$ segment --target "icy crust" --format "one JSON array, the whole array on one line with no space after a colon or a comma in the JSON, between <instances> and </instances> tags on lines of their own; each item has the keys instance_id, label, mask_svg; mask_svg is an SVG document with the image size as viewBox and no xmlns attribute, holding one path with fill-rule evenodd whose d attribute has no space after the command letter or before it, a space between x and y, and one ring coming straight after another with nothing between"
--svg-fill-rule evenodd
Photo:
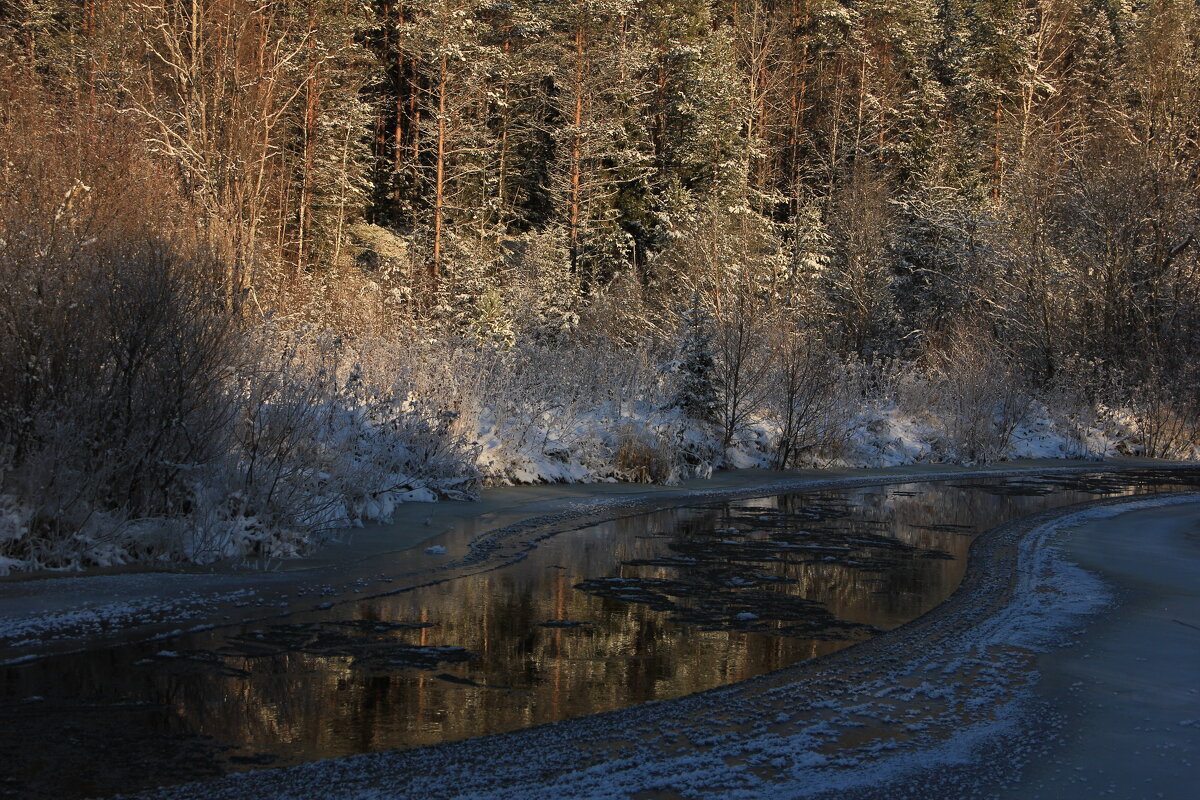
<instances>
[{"instance_id":1,"label":"icy crust","mask_svg":"<svg viewBox=\"0 0 1200 800\"><path fill-rule=\"evenodd\" d=\"M177 635L187 629L211 628L218 610L229 606L244 608L268 602L263 592L264 580L257 586L246 586L242 576L183 575L163 573L148 573L39 580L0 597L0 666L42 658L48 649L62 650L126 631L156 629L161 637Z\"/></svg>"},{"instance_id":2,"label":"icy crust","mask_svg":"<svg viewBox=\"0 0 1200 800\"><path fill-rule=\"evenodd\" d=\"M146 617L167 615L175 619L189 619L208 613L216 603L241 601L254 595L253 589L202 597L198 596L170 599L144 598L112 603L103 603L74 610L42 615L26 620L0 620L0 640L9 646L18 647L54 639L68 634L78 635L80 631L94 631L132 625Z\"/></svg>"},{"instance_id":3,"label":"icy crust","mask_svg":"<svg viewBox=\"0 0 1200 800\"><path fill-rule=\"evenodd\" d=\"M1015 775L1037 747L1053 716L1035 700L1036 654L1068 642L1083 620L1111 603L1111 595L1100 579L1067 561L1053 540L1068 527L1138 509L1197 501L1191 493L1134 501L1119 499L1044 512L994 528L976 540L964 584L948 602L907 626L830 657L701 694L507 734L414 750L350 757L288 769L231 776L216 782L157 790L142 796L170 798L490 798L571 798L599 800L637 796L748 798L965 796L984 785Z\"/></svg>"}]
</instances>

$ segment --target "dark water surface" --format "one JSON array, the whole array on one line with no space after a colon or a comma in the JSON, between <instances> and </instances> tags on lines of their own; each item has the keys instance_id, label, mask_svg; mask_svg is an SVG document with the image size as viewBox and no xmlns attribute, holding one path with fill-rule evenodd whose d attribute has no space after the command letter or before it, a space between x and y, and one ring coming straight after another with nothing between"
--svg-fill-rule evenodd
<instances>
[{"instance_id":1,"label":"dark water surface","mask_svg":"<svg viewBox=\"0 0 1200 800\"><path fill-rule=\"evenodd\" d=\"M789 495L659 511L556 535L514 564L440 584L282 618L0 669L0 797L76 797L102 795L215 776L226 772L467 738L678 696L735 682L843 648L914 619L946 599L962 579L969 545L977 533L1015 517L1096 497L1200 487L1200 470L1127 472L925 482Z\"/></svg>"}]
</instances>

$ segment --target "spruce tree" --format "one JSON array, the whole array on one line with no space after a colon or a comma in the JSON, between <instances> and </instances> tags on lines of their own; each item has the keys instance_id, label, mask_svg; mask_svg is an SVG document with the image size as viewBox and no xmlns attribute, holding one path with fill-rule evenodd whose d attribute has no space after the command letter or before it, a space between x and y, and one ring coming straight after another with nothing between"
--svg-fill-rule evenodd
<instances>
[{"instance_id":1,"label":"spruce tree","mask_svg":"<svg viewBox=\"0 0 1200 800\"><path fill-rule=\"evenodd\" d=\"M680 377L678 389L672 406L680 409L690 418L705 422L714 421L718 403L714 377L715 364L712 350L713 330L712 318L702 304L698 294L693 294L690 308L683 314L683 332L678 370Z\"/></svg>"}]
</instances>

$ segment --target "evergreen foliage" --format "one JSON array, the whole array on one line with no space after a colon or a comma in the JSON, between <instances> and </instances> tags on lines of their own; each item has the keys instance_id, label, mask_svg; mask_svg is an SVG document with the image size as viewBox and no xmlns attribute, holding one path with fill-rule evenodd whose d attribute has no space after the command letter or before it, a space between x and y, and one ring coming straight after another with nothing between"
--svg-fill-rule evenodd
<instances>
[{"instance_id":1,"label":"evergreen foliage","mask_svg":"<svg viewBox=\"0 0 1200 800\"><path fill-rule=\"evenodd\" d=\"M712 344L714 335L712 318L701 303L698 296L694 296L691 307L683 314L683 332L681 338L681 352L678 364L679 379L678 390L672 405L679 408L690 418L703 422L714 422L718 408L717 390L715 385L716 371Z\"/></svg>"},{"instance_id":2,"label":"evergreen foliage","mask_svg":"<svg viewBox=\"0 0 1200 800\"><path fill-rule=\"evenodd\" d=\"M924 335L972 318L1012 341L1023 366L1048 374L1076 353L1124 362L1139 336L1168 354L1187 351L1200 329L1196 287L1200 92L1200 13L1189 3L1120 4L1095 0L757 0L733 4L711 0L516 0L374 0L366 5L235 0L189 3L27 0L0 5L0 60L5 76L84 118L104 108L140 120L149 146L233 260L230 296L253 299L263 309L342 327L356 324L355 296L415 323L476 332L502 318L523 329L517 298L528 297L546 270L518 267L513 255L563 247L570 279L556 279L552 307L572 314L630 276L660 314L697 291L718 314L726 296L746 289L805 312L845 354L900 354ZM385 271L361 232L368 222L403 243L404 258Z\"/></svg>"}]
</instances>

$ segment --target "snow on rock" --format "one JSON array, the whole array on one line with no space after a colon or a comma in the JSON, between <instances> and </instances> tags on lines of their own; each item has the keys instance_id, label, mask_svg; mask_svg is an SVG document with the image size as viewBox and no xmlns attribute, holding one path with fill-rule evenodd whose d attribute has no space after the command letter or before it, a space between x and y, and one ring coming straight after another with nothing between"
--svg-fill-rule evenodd
<instances>
[{"instance_id":1,"label":"snow on rock","mask_svg":"<svg viewBox=\"0 0 1200 800\"><path fill-rule=\"evenodd\" d=\"M438 497L433 490L425 487L421 487L401 494L395 497L395 502L403 503L406 502L417 502L432 503L438 501Z\"/></svg>"}]
</instances>

